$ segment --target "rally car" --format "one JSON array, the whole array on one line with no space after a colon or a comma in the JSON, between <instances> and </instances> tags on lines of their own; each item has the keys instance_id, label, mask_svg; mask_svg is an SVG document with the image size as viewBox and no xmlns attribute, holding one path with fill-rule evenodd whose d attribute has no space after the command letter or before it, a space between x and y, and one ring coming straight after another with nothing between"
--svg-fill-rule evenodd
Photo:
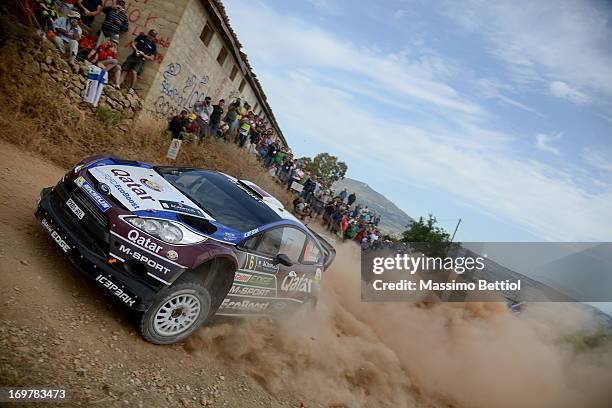
<instances>
[{"instance_id":1,"label":"rally car","mask_svg":"<svg viewBox=\"0 0 612 408\"><path fill-rule=\"evenodd\" d=\"M155 344L168 344L183 340L214 315L269 315L277 312L286 313L299 305L316 303L323 272L333 261L335 252L332 246L290 214L277 199L252 182L235 178L220 172L188 167L164 167L107 156L94 156L80 162L61 179L56 186L42 189L35 215L51 238L77 267L121 302L140 313L138 328L145 339Z\"/></svg>"}]
</instances>

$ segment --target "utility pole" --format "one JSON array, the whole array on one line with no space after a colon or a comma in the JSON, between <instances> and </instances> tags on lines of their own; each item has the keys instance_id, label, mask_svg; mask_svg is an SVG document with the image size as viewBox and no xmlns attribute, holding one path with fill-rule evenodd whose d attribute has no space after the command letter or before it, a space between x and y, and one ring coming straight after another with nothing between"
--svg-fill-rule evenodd
<instances>
[{"instance_id":1,"label":"utility pole","mask_svg":"<svg viewBox=\"0 0 612 408\"><path fill-rule=\"evenodd\" d=\"M450 241L452 243L454 239L456 233L462 220L461 219L460 217L458 221L458 222L455 228Z\"/></svg>"}]
</instances>

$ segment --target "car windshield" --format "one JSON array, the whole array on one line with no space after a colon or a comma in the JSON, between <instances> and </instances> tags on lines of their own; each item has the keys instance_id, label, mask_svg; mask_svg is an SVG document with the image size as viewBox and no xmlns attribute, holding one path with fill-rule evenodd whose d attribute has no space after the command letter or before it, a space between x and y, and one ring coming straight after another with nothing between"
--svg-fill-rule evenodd
<instances>
[{"instance_id":1,"label":"car windshield","mask_svg":"<svg viewBox=\"0 0 612 408\"><path fill-rule=\"evenodd\" d=\"M230 228L240 231L245 232L269 223L281 220L280 216L259 199L244 186L232 180L225 175L217 172L195 169L165 168L158 168L157 171L169 182L198 205L220 223Z\"/></svg>"}]
</instances>

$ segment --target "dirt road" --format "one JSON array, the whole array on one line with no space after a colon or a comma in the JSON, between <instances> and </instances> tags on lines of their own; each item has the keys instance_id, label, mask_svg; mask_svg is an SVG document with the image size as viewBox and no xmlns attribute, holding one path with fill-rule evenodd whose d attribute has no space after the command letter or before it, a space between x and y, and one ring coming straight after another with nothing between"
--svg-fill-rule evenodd
<instances>
[{"instance_id":1,"label":"dirt road","mask_svg":"<svg viewBox=\"0 0 612 408\"><path fill-rule=\"evenodd\" d=\"M146 343L138 336L125 310L73 269L32 216L40 188L54 184L66 171L0 140L0 386L64 386L70 391L70 406L134 407L363 407L459 407L541 407L608 406L612 398L612 348L604 346L578 352L558 341L562 336L589 328L589 318L567 310L536 308L517 320L498 304L446 305L425 309L411 304L366 304L359 301L358 249L353 245L338 245L338 259L323 279L323 292L315 313L295 316L276 324L263 319L243 322L218 322L201 330L184 344L161 347ZM541 321L555 321L555 330Z\"/></svg>"}]
</instances>

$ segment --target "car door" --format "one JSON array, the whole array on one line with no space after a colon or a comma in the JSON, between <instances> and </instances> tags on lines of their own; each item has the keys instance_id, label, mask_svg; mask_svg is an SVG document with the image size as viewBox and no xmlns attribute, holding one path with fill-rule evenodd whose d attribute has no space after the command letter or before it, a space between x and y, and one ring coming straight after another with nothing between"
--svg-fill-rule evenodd
<instances>
[{"instance_id":1,"label":"car door","mask_svg":"<svg viewBox=\"0 0 612 408\"><path fill-rule=\"evenodd\" d=\"M234 281L226 298L222 303L217 314L228 315L259 314L271 314L300 304L318 295L318 275L320 279L320 248L305 232L291 225L283 225L265 231L251 237L237 246L238 256L241 267L236 272ZM284 265L277 260L278 254L284 254L290 261L291 265Z\"/></svg>"}]
</instances>

